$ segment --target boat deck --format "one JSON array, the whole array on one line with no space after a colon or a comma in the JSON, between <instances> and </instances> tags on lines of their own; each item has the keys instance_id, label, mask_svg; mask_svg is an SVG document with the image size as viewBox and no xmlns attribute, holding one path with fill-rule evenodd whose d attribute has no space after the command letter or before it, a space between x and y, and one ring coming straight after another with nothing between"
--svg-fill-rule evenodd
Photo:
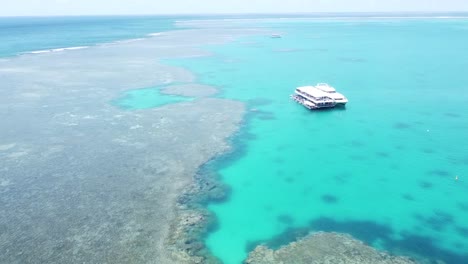
<instances>
[{"instance_id":1,"label":"boat deck","mask_svg":"<svg viewBox=\"0 0 468 264\"><path fill-rule=\"evenodd\" d=\"M328 108L332 108L335 106L318 106L308 100L307 100L300 96L296 94L292 94L294 95L291 95L291 99L292 99L298 103L302 105L306 108L312 110Z\"/></svg>"},{"instance_id":2,"label":"boat deck","mask_svg":"<svg viewBox=\"0 0 468 264\"><path fill-rule=\"evenodd\" d=\"M348 101L344 95L337 93L335 89L327 84L319 84L324 89L320 89L314 86L301 86L296 88L295 93L290 96L293 100L302 105L310 110L322 109L326 109L333 108L337 106L344 107Z\"/></svg>"}]
</instances>

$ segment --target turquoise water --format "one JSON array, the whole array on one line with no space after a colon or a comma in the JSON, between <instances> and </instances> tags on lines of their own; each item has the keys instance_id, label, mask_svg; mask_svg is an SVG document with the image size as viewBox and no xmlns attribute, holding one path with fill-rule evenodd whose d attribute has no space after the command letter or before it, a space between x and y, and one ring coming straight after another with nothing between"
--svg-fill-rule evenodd
<instances>
[{"instance_id":1,"label":"turquoise water","mask_svg":"<svg viewBox=\"0 0 468 264\"><path fill-rule=\"evenodd\" d=\"M218 228L208 235L206 242L210 250L225 263L240 263L254 246L262 241L274 247L290 242L298 233L319 230L347 232L375 246L396 253L422 255L426 257L443 259L449 263L462 263L468 256L468 203L465 198L468 187L468 152L464 144L468 130L468 76L463 71L468 68L468 20L415 19L365 19L323 20L286 20L282 22L262 24L284 34L282 39L271 39L267 35L242 39L226 45L206 47L216 55L211 57L173 61L198 73L201 83L222 87L222 97L244 101L249 105L251 119L235 140L237 152L216 165L224 183L230 186L232 192L226 202L209 204L209 209L217 216ZM288 99L295 86L328 82L346 95L350 102L345 110L309 111Z\"/></svg>"},{"instance_id":2,"label":"turquoise water","mask_svg":"<svg viewBox=\"0 0 468 264\"><path fill-rule=\"evenodd\" d=\"M156 87L154 88L148 88L131 90L124 92L122 96L114 101L113 103L118 106L130 110L145 109L157 107L168 104L193 100L189 97L178 96L172 95L168 95L160 93L160 87Z\"/></svg>"}]
</instances>

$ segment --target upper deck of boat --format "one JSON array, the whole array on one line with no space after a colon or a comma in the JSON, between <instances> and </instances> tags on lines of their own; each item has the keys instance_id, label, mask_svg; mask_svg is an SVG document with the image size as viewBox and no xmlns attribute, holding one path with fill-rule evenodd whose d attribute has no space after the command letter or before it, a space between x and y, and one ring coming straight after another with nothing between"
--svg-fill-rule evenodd
<instances>
[{"instance_id":1,"label":"upper deck of boat","mask_svg":"<svg viewBox=\"0 0 468 264\"><path fill-rule=\"evenodd\" d=\"M326 83L318 83L315 87L323 91L328 93L332 93L336 92L336 89L328 84Z\"/></svg>"},{"instance_id":2,"label":"upper deck of boat","mask_svg":"<svg viewBox=\"0 0 468 264\"><path fill-rule=\"evenodd\" d=\"M320 99L324 98L328 99L331 97L327 93L321 90L320 90L313 86L302 86L296 88L296 91L303 93L315 98Z\"/></svg>"}]
</instances>

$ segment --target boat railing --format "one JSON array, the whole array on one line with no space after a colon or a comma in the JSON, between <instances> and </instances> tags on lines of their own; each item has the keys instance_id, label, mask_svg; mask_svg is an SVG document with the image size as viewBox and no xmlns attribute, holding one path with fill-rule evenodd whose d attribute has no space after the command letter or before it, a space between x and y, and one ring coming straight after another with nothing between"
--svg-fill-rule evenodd
<instances>
[{"instance_id":1,"label":"boat railing","mask_svg":"<svg viewBox=\"0 0 468 264\"><path fill-rule=\"evenodd\" d=\"M299 90L297 90L298 93L303 96L307 98L309 98L314 100L329 101L334 102L336 101L332 98L327 96L316 97L312 96L311 95L306 93Z\"/></svg>"}]
</instances>

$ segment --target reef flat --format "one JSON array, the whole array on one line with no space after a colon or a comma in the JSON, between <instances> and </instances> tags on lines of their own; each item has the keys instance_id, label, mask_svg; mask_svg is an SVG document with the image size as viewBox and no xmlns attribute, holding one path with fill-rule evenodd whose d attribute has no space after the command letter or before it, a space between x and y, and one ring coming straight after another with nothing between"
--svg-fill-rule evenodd
<instances>
[{"instance_id":1,"label":"reef flat","mask_svg":"<svg viewBox=\"0 0 468 264\"><path fill-rule=\"evenodd\" d=\"M196 84L184 84L182 85L173 85L164 87L161 89L161 93L164 94L176 95L190 97L205 97L214 95L217 93L217 89L214 87L206 85Z\"/></svg>"},{"instance_id":2,"label":"reef flat","mask_svg":"<svg viewBox=\"0 0 468 264\"><path fill-rule=\"evenodd\" d=\"M414 264L415 262L409 258L403 257L393 256L386 253L378 251L347 235L335 233L330 233L320 232L311 235L282 247L278 250L274 250L262 245L258 246L250 253L248 259L244 262L247 264L278 264L282 263L307 264L331 263L338 264L342 263L351 264Z\"/></svg>"},{"instance_id":3,"label":"reef flat","mask_svg":"<svg viewBox=\"0 0 468 264\"><path fill-rule=\"evenodd\" d=\"M248 31L204 30L188 30L167 33L143 40L102 45L85 49L26 55L0 60L0 166L0 263L181 263L192 260L180 258L169 240L171 229L180 220L177 202L181 194L192 182L200 166L229 149L228 139L240 126L245 109L243 103L220 98L198 98L189 102L175 103L145 110L129 110L120 108L110 103L126 90L178 83L191 84L195 78L193 74L182 68L161 64L160 59L211 55L197 48L201 45L222 43L234 37L253 33ZM185 42L186 37L192 39L190 43Z\"/></svg>"}]
</instances>

